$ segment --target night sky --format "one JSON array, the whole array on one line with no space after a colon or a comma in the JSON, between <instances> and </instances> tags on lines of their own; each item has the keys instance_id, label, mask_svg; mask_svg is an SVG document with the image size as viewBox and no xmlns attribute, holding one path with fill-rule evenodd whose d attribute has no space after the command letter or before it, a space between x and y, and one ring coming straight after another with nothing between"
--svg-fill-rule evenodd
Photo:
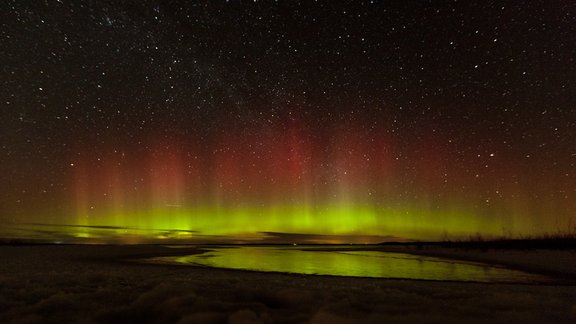
<instances>
[{"instance_id":1,"label":"night sky","mask_svg":"<svg viewBox=\"0 0 576 324\"><path fill-rule=\"evenodd\" d=\"M100 242L143 242L166 239L202 240L212 237L245 240L296 238L302 241L380 241L386 239L435 239L470 236L531 236L574 230L576 223L576 4L572 1L154 1L5 1L0 6L0 236L48 240Z\"/></svg>"}]
</instances>

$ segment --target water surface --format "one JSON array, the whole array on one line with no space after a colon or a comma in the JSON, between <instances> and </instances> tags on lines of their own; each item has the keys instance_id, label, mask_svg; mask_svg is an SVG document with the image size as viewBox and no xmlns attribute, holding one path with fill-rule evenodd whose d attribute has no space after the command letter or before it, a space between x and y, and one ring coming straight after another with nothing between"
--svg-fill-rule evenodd
<instances>
[{"instance_id":1,"label":"water surface","mask_svg":"<svg viewBox=\"0 0 576 324\"><path fill-rule=\"evenodd\" d=\"M205 253L178 257L165 257L155 258L152 262L165 262L199 266L271 272L278 272L321 275L328 275L361 277L463 281L492 282L529 283L550 282L547 277L483 263L461 261L444 258L408 254L402 253L367 250L363 251L339 248L318 250L309 248L293 247L221 247L208 249Z\"/></svg>"}]
</instances>

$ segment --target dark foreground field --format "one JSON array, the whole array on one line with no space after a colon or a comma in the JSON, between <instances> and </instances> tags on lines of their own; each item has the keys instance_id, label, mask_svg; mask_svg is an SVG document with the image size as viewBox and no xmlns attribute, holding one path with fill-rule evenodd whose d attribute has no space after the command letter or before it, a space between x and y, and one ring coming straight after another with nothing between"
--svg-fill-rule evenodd
<instances>
[{"instance_id":1,"label":"dark foreground field","mask_svg":"<svg viewBox=\"0 0 576 324\"><path fill-rule=\"evenodd\" d=\"M0 246L0 323L269 323L357 323L451 323L455 322L482 323L576 323L576 287L571 285L522 285L355 278L252 272L181 266L142 264L125 260L137 257L167 255L198 252L195 248L176 249L159 246ZM502 251L498 252L462 251L430 248L412 252L429 254L458 255L463 258L508 261L531 269L545 263L544 270L569 276L576 259L573 252L543 251Z\"/></svg>"}]
</instances>

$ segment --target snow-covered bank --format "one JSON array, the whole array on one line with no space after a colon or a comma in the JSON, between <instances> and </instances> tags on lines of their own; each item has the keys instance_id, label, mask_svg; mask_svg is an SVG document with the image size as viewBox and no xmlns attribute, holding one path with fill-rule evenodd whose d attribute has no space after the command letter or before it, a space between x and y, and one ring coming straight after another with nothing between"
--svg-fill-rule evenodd
<instances>
[{"instance_id":1,"label":"snow-covered bank","mask_svg":"<svg viewBox=\"0 0 576 324\"><path fill-rule=\"evenodd\" d=\"M374 247L373 249L384 251L397 252L448 258L462 260L482 262L501 265L516 269L562 277L569 279L576 279L576 251L572 250L547 250L543 249L535 250L493 249L484 250L478 249L449 248L425 245L418 248L414 246L398 246Z\"/></svg>"},{"instance_id":2,"label":"snow-covered bank","mask_svg":"<svg viewBox=\"0 0 576 324\"><path fill-rule=\"evenodd\" d=\"M114 261L117 257L167 255L178 253L194 253L195 249L170 249L156 246L0 246L0 323L88 322L123 323L129 322L232 323L267 322L299 323L304 322L329 323L352 323L357 322L432 323L464 321L471 323L528 323L545 322L568 323L576 320L576 286L516 285L467 283L313 276L250 272L218 269L144 264Z\"/></svg>"}]
</instances>

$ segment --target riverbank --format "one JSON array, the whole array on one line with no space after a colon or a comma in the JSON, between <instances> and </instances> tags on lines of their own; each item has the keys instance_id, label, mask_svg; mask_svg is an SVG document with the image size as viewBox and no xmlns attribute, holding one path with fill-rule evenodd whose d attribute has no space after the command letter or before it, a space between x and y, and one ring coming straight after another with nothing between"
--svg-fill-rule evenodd
<instances>
[{"instance_id":1,"label":"riverbank","mask_svg":"<svg viewBox=\"0 0 576 324\"><path fill-rule=\"evenodd\" d=\"M196 267L142 264L134 262L134 258L190 254L200 252L196 247L172 248L159 246L0 246L0 323L40 323L51 322L114 323L138 322L221 323L273 322L290 323L312 322L319 323L378 323L388 321L399 323L433 323L463 321L474 323L517 322L529 323L546 322L570 322L576 320L576 287L565 285L529 285L491 284L319 276L241 271ZM540 251L532 257L523 257L548 264L556 256L545 251ZM421 249L412 253L456 253L447 251ZM478 257L474 252L462 252L469 259Z\"/></svg>"}]
</instances>

